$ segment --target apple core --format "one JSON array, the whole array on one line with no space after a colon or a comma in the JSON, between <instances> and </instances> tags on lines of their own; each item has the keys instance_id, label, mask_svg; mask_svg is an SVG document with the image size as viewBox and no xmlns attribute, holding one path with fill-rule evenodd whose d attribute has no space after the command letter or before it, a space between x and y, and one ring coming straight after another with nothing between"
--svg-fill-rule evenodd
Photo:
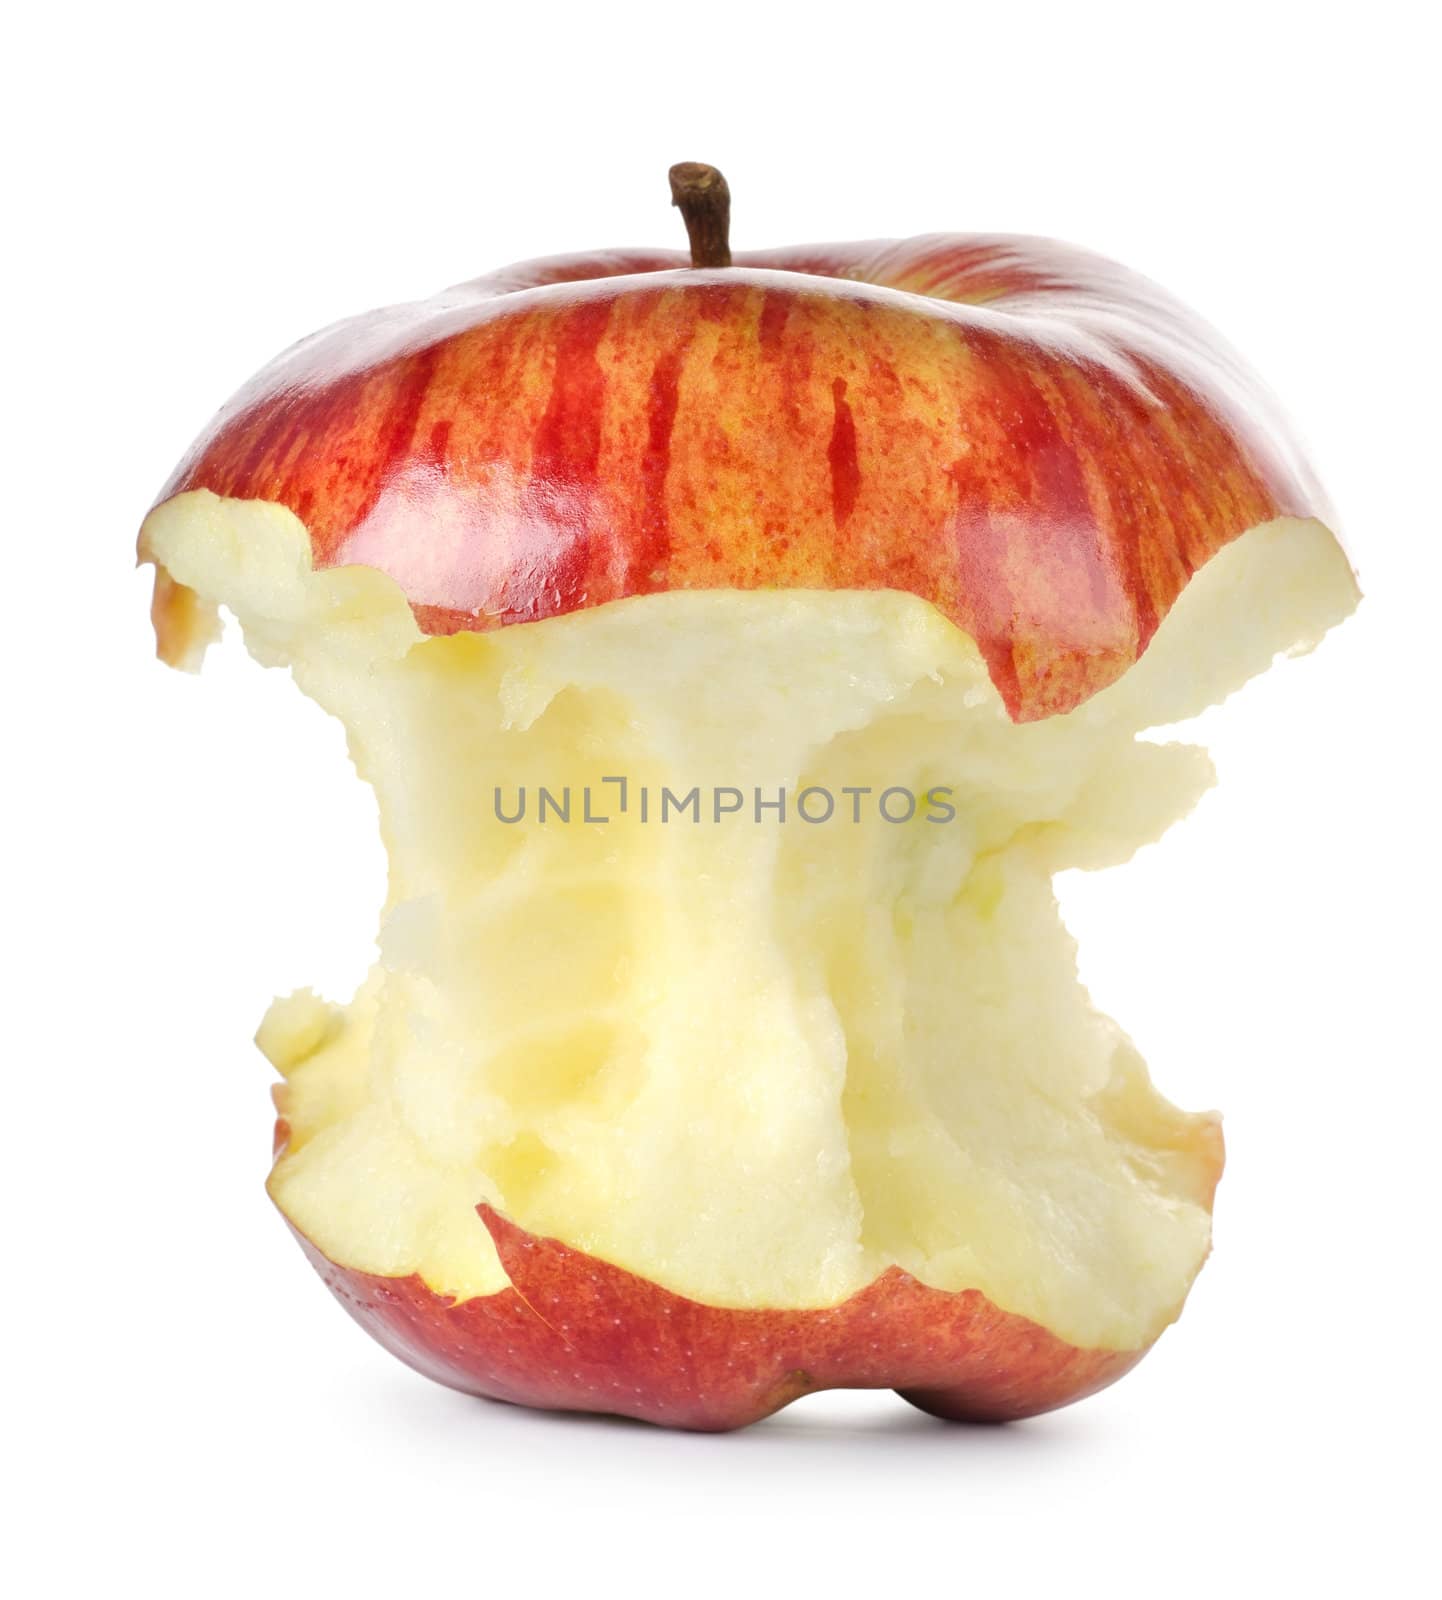
<instances>
[{"instance_id":1,"label":"apple core","mask_svg":"<svg viewBox=\"0 0 1442 1600\"><path fill-rule=\"evenodd\" d=\"M282 1079L271 1195L349 1311L415 1367L478 1394L707 1428L738 1426L826 1384L888 1385L945 1416L1018 1417L1079 1397L1124 1372L1175 1318L1206 1255L1223 1147L1218 1119L1169 1105L1121 1028L1090 1006L1051 887L1055 871L1118 864L1186 813L1213 778L1204 750L1139 736L1192 717L1347 615L1358 591L1312 479L1265 397L1223 345L1150 285L1064 245L964 236L731 257L728 190L716 170L685 163L671 174L697 265L632 251L534 264L321 333L282 356L217 417L144 522L140 554L157 565L155 624L167 660L195 666L228 606L252 650L343 722L357 772L376 791L390 872L376 968L348 1003L299 993L274 1003L257 1038ZM787 796L786 806L504 815L491 796L594 791L609 781L647 792ZM857 816L796 797L861 793L914 797ZM945 820L913 798L945 792Z\"/></svg>"}]
</instances>

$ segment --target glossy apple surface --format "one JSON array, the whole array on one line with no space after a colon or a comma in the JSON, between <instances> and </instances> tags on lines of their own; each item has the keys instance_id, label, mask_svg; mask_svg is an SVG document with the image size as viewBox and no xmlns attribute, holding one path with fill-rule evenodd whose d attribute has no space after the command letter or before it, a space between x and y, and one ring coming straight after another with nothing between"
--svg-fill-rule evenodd
<instances>
[{"instance_id":1,"label":"glossy apple surface","mask_svg":"<svg viewBox=\"0 0 1442 1600\"><path fill-rule=\"evenodd\" d=\"M317 566L363 562L396 578L428 632L487 629L673 588L907 589L930 601L976 640L1012 716L1023 721L1067 710L1116 678L1141 653L1192 572L1244 530L1281 516L1322 516L1322 498L1264 393L1206 328L1149 282L1088 253L1042 239L944 235L897 243L863 243L738 255L733 268L695 272L674 252L604 253L527 263L417 303L363 316L303 341L270 365L218 415L161 496L197 489L287 505L309 529ZM162 575L156 613L164 650L182 657L192 619Z\"/></svg>"}]
</instances>

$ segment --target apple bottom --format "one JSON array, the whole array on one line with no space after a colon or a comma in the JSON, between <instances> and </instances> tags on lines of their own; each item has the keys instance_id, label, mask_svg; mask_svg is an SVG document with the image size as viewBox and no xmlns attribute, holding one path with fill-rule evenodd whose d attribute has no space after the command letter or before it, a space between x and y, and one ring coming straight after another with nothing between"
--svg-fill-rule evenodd
<instances>
[{"instance_id":1,"label":"apple bottom","mask_svg":"<svg viewBox=\"0 0 1442 1600\"><path fill-rule=\"evenodd\" d=\"M483 1205L477 1209L496 1246L512 1287L457 1304L435 1293L419 1277L385 1278L335 1264L299 1232L300 1242L322 1277L355 1320L400 1359L429 1378L465 1392L531 1407L616 1414L674 1427L711 1431L732 1430L771 1414L802 1395L829 1388L893 1388L912 1404L941 1418L998 1423L1044 1412L1095 1392L1127 1372L1145 1352L1075 1348L1023 1317L1001 1311L979 1291L949 1292L928 1288L895 1266L836 1307L813 1309L737 1309L704 1305L550 1238L536 1237Z\"/></svg>"}]
</instances>

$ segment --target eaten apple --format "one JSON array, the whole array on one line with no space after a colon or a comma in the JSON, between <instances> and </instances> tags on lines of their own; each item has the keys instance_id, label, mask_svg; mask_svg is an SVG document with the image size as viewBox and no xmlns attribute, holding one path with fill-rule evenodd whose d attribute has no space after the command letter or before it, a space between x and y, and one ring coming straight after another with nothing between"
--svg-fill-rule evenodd
<instances>
[{"instance_id":1,"label":"eaten apple","mask_svg":"<svg viewBox=\"0 0 1442 1600\"><path fill-rule=\"evenodd\" d=\"M720 174L687 164L671 174L693 252L618 251L538 261L327 329L280 356L219 413L145 519L139 553L157 566L154 618L162 657L193 666L227 605L252 648L344 722L357 771L376 790L391 870L377 966L348 1005L301 993L275 1003L257 1040L282 1077L271 1194L329 1286L363 1326L422 1373L484 1396L711 1429L739 1426L824 1386L890 1387L942 1417L1016 1419L1091 1393L1131 1367L1176 1317L1206 1253L1223 1149L1218 1121L1164 1101L1123 1032L1089 1005L1051 887L1056 870L1119 863L1188 810L1213 776L1204 751L1137 735L1193 716L1351 611L1357 589L1314 480L1265 393L1215 335L1144 279L1046 239L953 235L730 255Z\"/></svg>"}]
</instances>

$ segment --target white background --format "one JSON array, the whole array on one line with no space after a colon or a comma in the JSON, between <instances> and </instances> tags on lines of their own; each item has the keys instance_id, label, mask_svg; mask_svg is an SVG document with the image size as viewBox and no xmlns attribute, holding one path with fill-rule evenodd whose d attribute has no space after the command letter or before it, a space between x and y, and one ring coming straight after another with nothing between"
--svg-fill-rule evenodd
<instances>
[{"instance_id":1,"label":"white background","mask_svg":"<svg viewBox=\"0 0 1442 1600\"><path fill-rule=\"evenodd\" d=\"M15 1530L0 1550L25 1594L391 1592L698 1591L1213 1593L1422 1593L1435 1562L1438 1331L1437 736L1439 381L1436 46L1425 6L1062 4L607 6L196 4L27 7L5 38L5 539L6 851L5 1438ZM1204 723L1222 784L1175 834L1119 871L1061 885L1096 1000L1130 1028L1172 1099L1226 1109L1229 1150L1213 1255L1179 1325L1122 1385L1070 1411L1000 1432L944 1427L883 1394L817 1397L746 1433L717 1439L532 1415L459 1397L412 1376L346 1322L265 1202L270 1074L248 1040L270 996L308 982L343 997L368 962L382 873L371 805L321 714L231 649L191 681L150 660L146 578L130 569L136 524L188 440L255 365L314 325L536 253L681 240L664 173L678 158L714 160L731 178L737 246L972 227L1058 234L1129 261L1191 301L1247 353L1285 399L1332 493L1368 599L1314 657L1285 665Z\"/></svg>"}]
</instances>

